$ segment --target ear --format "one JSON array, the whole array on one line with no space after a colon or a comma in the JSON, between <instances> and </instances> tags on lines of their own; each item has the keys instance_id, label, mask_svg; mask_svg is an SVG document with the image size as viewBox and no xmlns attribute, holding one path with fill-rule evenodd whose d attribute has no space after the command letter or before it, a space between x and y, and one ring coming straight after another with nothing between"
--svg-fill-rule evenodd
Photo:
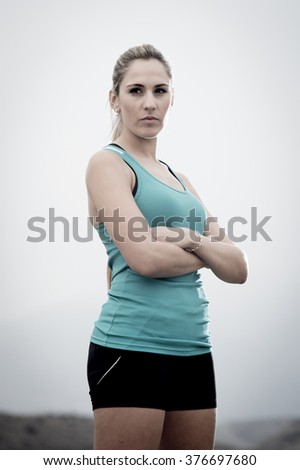
<instances>
[{"instance_id":1,"label":"ear","mask_svg":"<svg viewBox=\"0 0 300 470\"><path fill-rule=\"evenodd\" d=\"M112 90L110 90L109 93L109 101L112 109L117 113L119 113L120 110L119 105L118 97L116 93Z\"/></svg>"}]
</instances>

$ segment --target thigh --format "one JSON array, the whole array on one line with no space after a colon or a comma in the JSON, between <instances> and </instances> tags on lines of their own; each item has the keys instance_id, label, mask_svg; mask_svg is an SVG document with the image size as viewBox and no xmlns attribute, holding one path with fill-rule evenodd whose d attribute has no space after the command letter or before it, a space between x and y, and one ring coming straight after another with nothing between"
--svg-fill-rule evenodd
<instances>
[{"instance_id":1,"label":"thigh","mask_svg":"<svg viewBox=\"0 0 300 470\"><path fill-rule=\"evenodd\" d=\"M164 406L163 385L157 373L160 357L154 354L113 349L91 344L88 361L88 380L90 388L90 392L94 413L94 448L118 450L125 449L158 449L161 438L165 414Z\"/></svg>"},{"instance_id":2,"label":"thigh","mask_svg":"<svg viewBox=\"0 0 300 470\"><path fill-rule=\"evenodd\" d=\"M214 445L216 420L216 409L203 409L199 410L173 411L166 413L160 448L164 450L189 450L213 449Z\"/></svg>"},{"instance_id":3,"label":"thigh","mask_svg":"<svg viewBox=\"0 0 300 470\"><path fill-rule=\"evenodd\" d=\"M161 439L165 414L163 410L136 408L115 407L117 408L100 408L94 410L94 449L100 450L137 450L141 449L150 450L158 450Z\"/></svg>"}]
</instances>

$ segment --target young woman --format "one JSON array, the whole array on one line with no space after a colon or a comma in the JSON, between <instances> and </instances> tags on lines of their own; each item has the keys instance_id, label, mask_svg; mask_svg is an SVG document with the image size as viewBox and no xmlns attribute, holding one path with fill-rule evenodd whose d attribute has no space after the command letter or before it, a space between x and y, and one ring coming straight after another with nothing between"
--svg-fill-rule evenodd
<instances>
[{"instance_id":1,"label":"young woman","mask_svg":"<svg viewBox=\"0 0 300 470\"><path fill-rule=\"evenodd\" d=\"M183 175L175 172L157 156L157 137L165 126L173 100L172 76L169 64L158 50L148 44L132 48L121 55L114 68L112 89L109 95L110 103L117 116L112 143L91 157L88 164L86 176L90 216L108 253L108 299L104 304L92 334L88 360L88 378L94 415L94 449L212 449L214 444L216 409L215 381L208 324L207 300L202 285L200 270L207 268L225 282L244 283L247 277L247 263L244 253L221 231L188 179Z\"/></svg>"}]
</instances>

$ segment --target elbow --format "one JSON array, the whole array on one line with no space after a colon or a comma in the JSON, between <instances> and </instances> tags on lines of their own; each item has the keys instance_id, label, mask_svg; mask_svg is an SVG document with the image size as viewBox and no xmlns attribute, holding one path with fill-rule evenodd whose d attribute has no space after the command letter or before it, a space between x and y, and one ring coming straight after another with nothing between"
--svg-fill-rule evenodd
<instances>
[{"instance_id":1,"label":"elbow","mask_svg":"<svg viewBox=\"0 0 300 470\"><path fill-rule=\"evenodd\" d=\"M248 275L248 271L246 270L244 270L240 272L237 277L236 283L239 284L243 284L247 281Z\"/></svg>"},{"instance_id":2,"label":"elbow","mask_svg":"<svg viewBox=\"0 0 300 470\"><path fill-rule=\"evenodd\" d=\"M222 281L233 284L243 284L246 282L247 278L247 271L235 268L237 269L233 270L229 270L231 271L221 275L219 275L215 273Z\"/></svg>"},{"instance_id":3,"label":"elbow","mask_svg":"<svg viewBox=\"0 0 300 470\"><path fill-rule=\"evenodd\" d=\"M157 269L154 269L153 263L152 263L150 258L146 255L147 256L140 256L138 257L130 263L128 263L130 268L138 274L145 277L154 277L157 273Z\"/></svg>"},{"instance_id":4,"label":"elbow","mask_svg":"<svg viewBox=\"0 0 300 470\"><path fill-rule=\"evenodd\" d=\"M133 271L134 271L141 276L146 277L155 277L155 273L154 272L147 264L143 264L143 265L134 266L130 266Z\"/></svg>"},{"instance_id":5,"label":"elbow","mask_svg":"<svg viewBox=\"0 0 300 470\"><path fill-rule=\"evenodd\" d=\"M236 270L236 279L235 283L239 284L243 284L247 281L248 275L248 263L246 257L244 253L242 253L242 256Z\"/></svg>"},{"instance_id":6,"label":"elbow","mask_svg":"<svg viewBox=\"0 0 300 470\"><path fill-rule=\"evenodd\" d=\"M248 266L247 259L243 253L233 261L229 262L225 270L220 277L220 279L226 282L234 284L243 284L247 281L248 275Z\"/></svg>"}]
</instances>

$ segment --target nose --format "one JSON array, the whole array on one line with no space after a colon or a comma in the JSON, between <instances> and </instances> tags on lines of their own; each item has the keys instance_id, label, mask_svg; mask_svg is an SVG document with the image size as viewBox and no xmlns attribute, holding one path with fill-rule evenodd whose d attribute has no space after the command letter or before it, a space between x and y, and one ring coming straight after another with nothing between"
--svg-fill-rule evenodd
<instances>
[{"instance_id":1,"label":"nose","mask_svg":"<svg viewBox=\"0 0 300 470\"><path fill-rule=\"evenodd\" d=\"M143 104L143 108L146 110L154 110L156 107L155 97L154 97L152 92L145 94L145 99Z\"/></svg>"}]
</instances>

